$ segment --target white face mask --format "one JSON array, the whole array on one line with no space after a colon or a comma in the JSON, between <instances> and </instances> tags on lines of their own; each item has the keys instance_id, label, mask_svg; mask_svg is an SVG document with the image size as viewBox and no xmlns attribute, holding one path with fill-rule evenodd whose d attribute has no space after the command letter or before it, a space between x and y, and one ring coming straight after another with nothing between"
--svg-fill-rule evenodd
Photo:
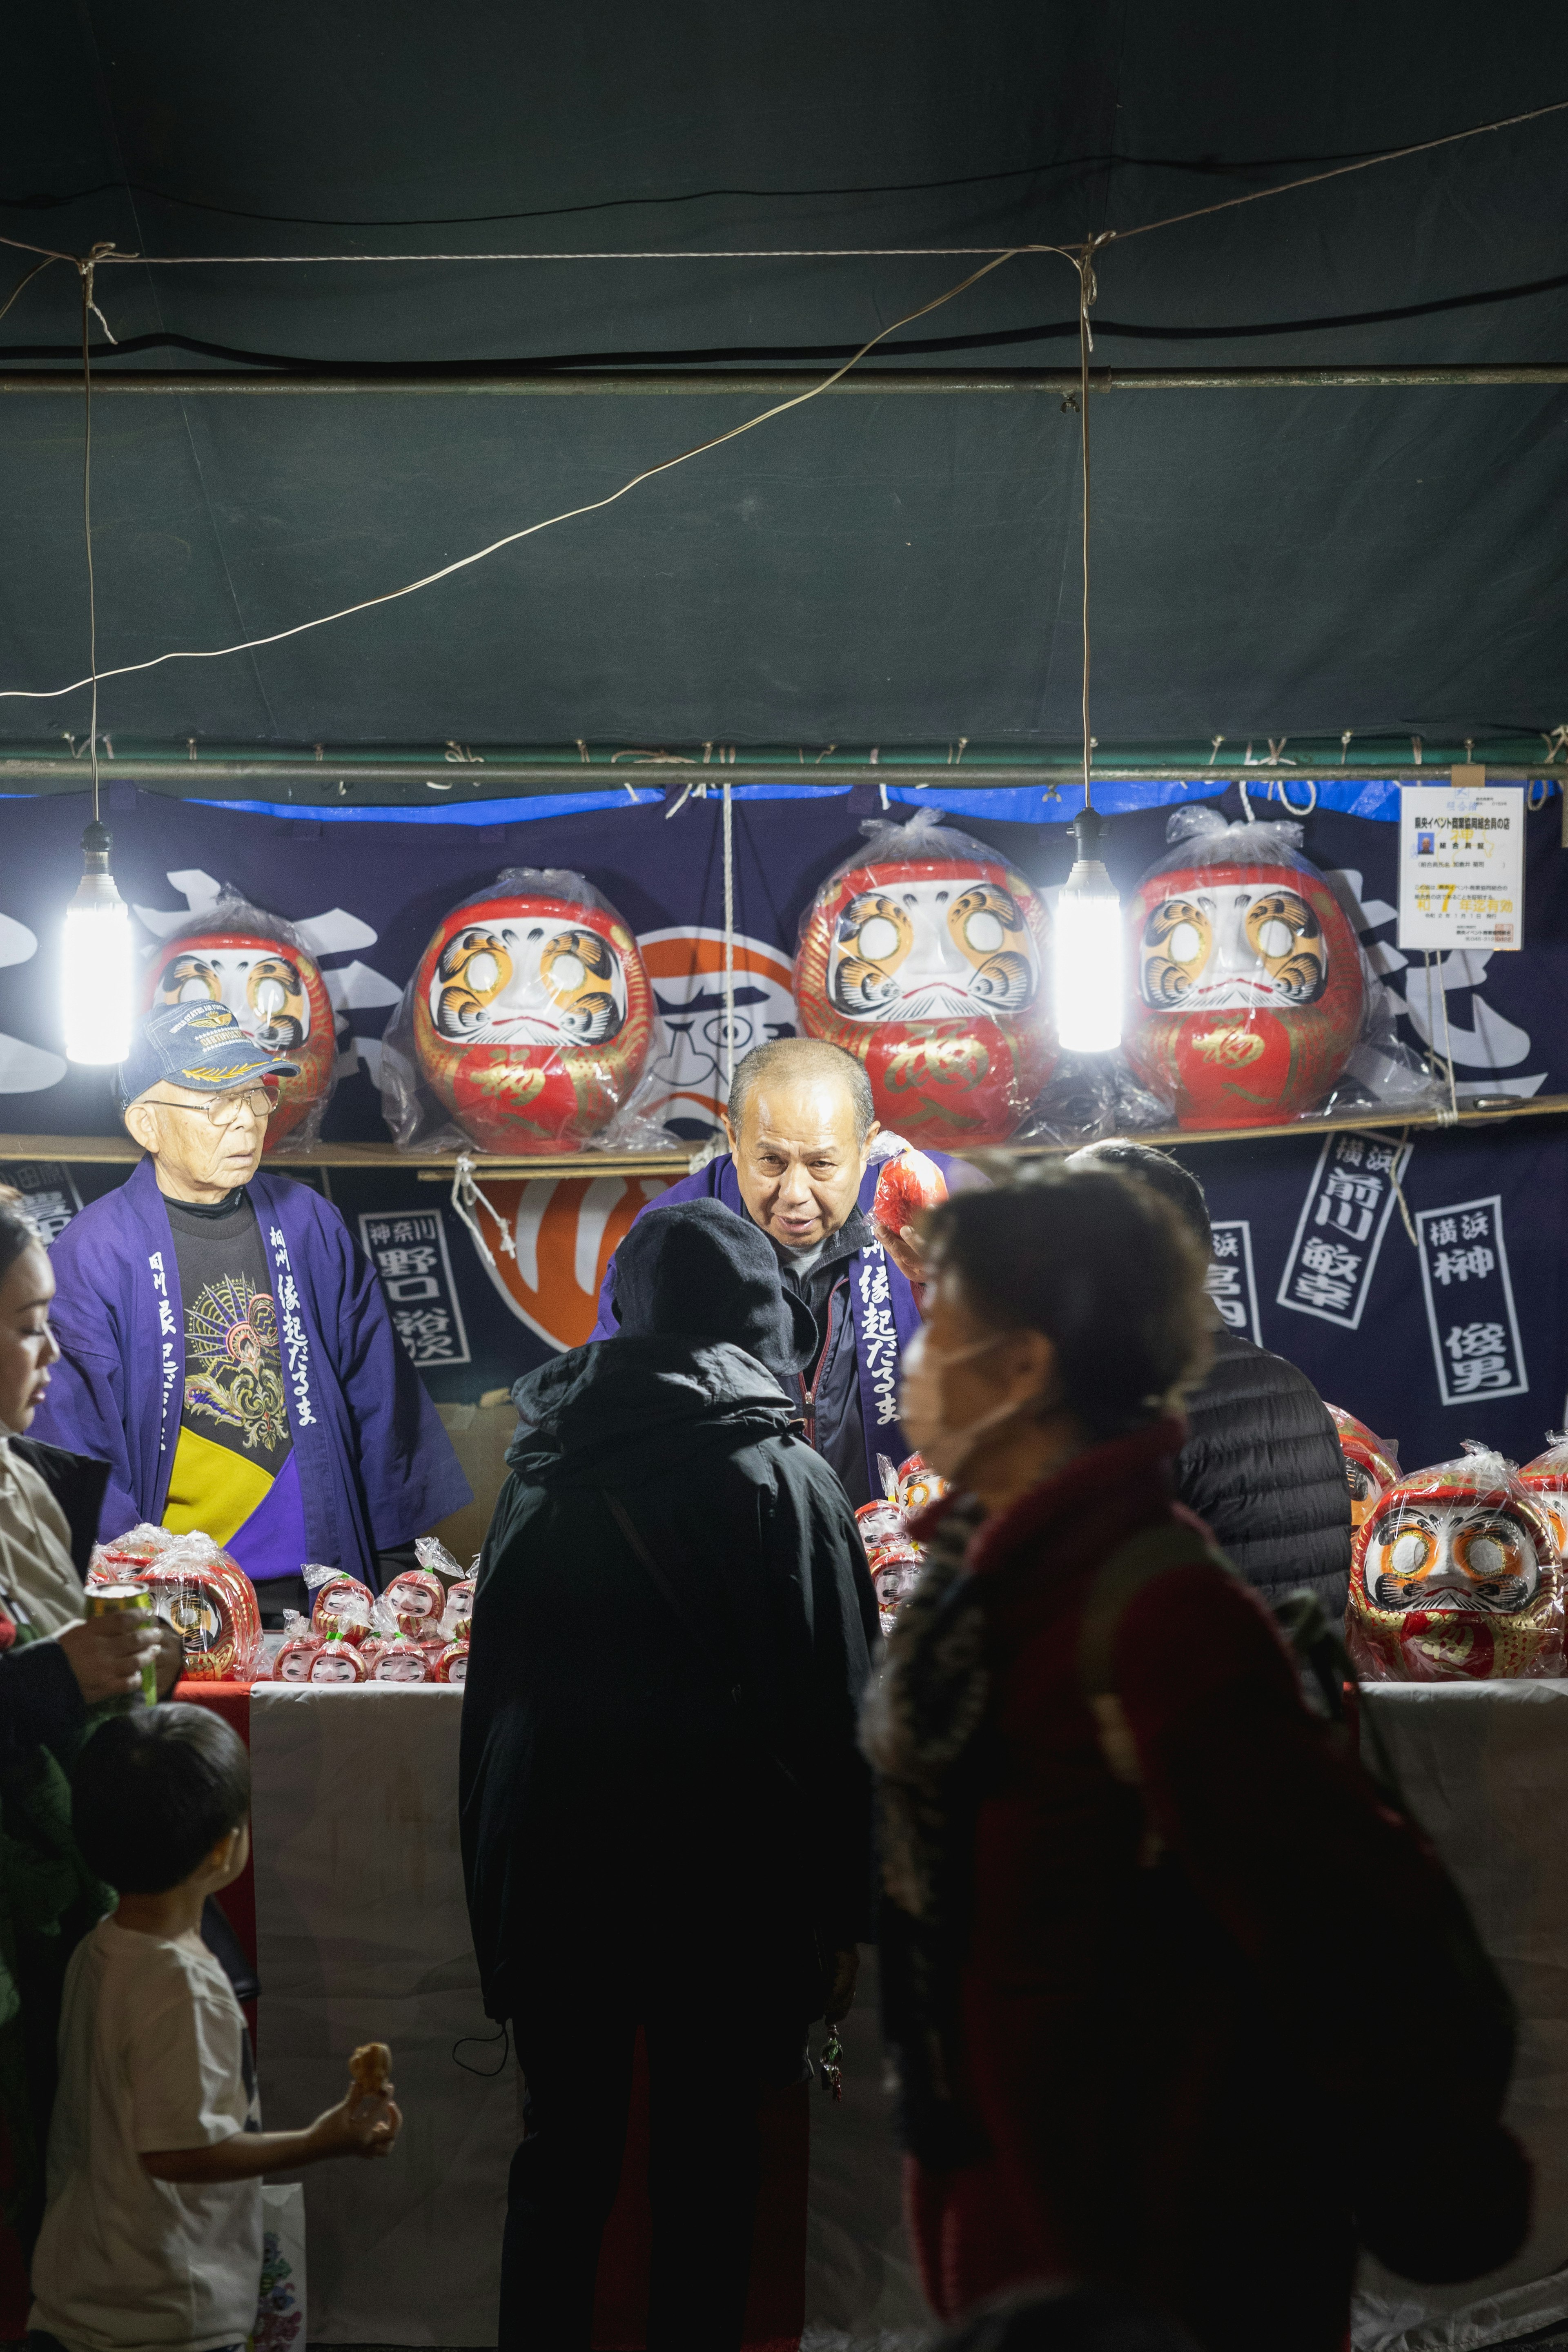
<instances>
[{"instance_id":1,"label":"white face mask","mask_svg":"<svg viewBox=\"0 0 1568 2352\"><path fill-rule=\"evenodd\" d=\"M985 1437L1043 1403L1041 1391L1003 1404L956 1428L944 1418L942 1375L948 1368L973 1360L1002 1344L1012 1333L998 1333L962 1349L942 1353L931 1347L928 1332L922 1328L903 1353L899 1418L908 1439L927 1463L952 1486L960 1483L962 1470Z\"/></svg>"}]
</instances>

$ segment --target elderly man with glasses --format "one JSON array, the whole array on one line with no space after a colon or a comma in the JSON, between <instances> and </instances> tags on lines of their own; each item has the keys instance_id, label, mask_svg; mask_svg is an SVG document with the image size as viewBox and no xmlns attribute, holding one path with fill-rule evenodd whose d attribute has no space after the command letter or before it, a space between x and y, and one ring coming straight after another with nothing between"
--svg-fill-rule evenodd
<instances>
[{"instance_id":1,"label":"elderly man with glasses","mask_svg":"<svg viewBox=\"0 0 1568 2352\"><path fill-rule=\"evenodd\" d=\"M260 1054L224 1004L205 1002L162 1007L142 1020L119 1080L124 1126L147 1156L125 1184L81 1211L53 1246L55 1331L63 1354L31 1434L110 1465L99 1531L110 1537L141 1521L207 1533L229 1550L258 1587L265 1617L303 1603L302 1564L325 1563L376 1583L376 1560L469 1499L469 1489L432 1404L396 1336L379 1281L335 1209L310 1187L258 1168L277 1080L294 1066Z\"/></svg>"}]
</instances>

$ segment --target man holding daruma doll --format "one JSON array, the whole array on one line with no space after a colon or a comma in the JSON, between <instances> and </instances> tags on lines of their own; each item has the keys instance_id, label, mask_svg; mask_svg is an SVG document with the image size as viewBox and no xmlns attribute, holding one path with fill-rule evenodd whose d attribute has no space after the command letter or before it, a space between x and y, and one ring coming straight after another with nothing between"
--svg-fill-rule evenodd
<instances>
[{"instance_id":1,"label":"man holding daruma doll","mask_svg":"<svg viewBox=\"0 0 1568 2352\"><path fill-rule=\"evenodd\" d=\"M922 1210L946 1196L954 1166L944 1155L926 1156L879 1129L867 1074L855 1056L820 1040L784 1037L753 1048L734 1069L724 1122L729 1150L658 1196L654 1207L708 1196L759 1227L775 1248L784 1286L807 1305L817 1325L818 1353L799 1378L806 1437L839 1476L853 1504L861 1506L883 1492L877 1456L898 1463L911 1452L897 1423L898 1380L900 1354L920 1326L921 1270L916 1222ZM616 1261L612 1257L600 1297L595 1340L616 1333Z\"/></svg>"}]
</instances>

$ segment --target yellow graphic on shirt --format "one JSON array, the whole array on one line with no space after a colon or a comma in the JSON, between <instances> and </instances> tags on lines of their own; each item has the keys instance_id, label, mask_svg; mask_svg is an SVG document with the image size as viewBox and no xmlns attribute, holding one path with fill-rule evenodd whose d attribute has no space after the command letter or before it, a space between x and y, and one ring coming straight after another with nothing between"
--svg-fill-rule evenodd
<instances>
[{"instance_id":1,"label":"yellow graphic on shirt","mask_svg":"<svg viewBox=\"0 0 1568 2352\"><path fill-rule=\"evenodd\" d=\"M279 1348L276 1309L270 1292L256 1292L241 1278L226 1276L205 1286L186 1310L186 1374L183 1406L187 1418L208 1419L238 1433L246 1448L271 1451L289 1443L290 1434Z\"/></svg>"},{"instance_id":2,"label":"yellow graphic on shirt","mask_svg":"<svg viewBox=\"0 0 1568 2352\"><path fill-rule=\"evenodd\" d=\"M163 1527L179 1535L199 1528L221 1546L228 1544L258 1509L275 1481L259 1464L230 1447L201 1435L188 1428L181 1428L163 1519Z\"/></svg>"}]
</instances>

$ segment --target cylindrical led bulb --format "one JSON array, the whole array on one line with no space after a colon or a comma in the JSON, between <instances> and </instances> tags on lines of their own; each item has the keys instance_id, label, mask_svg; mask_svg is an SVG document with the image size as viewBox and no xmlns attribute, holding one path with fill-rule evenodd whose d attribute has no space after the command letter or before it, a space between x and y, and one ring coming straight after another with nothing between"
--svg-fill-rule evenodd
<instances>
[{"instance_id":1,"label":"cylindrical led bulb","mask_svg":"<svg viewBox=\"0 0 1568 2352\"><path fill-rule=\"evenodd\" d=\"M123 1062L130 1050L132 1011L132 948L129 913L109 872L110 834L95 822L83 834L84 874L65 917L62 945L62 990L66 1055L71 1063L101 1066Z\"/></svg>"},{"instance_id":2,"label":"cylindrical led bulb","mask_svg":"<svg viewBox=\"0 0 1568 2352\"><path fill-rule=\"evenodd\" d=\"M1124 947L1120 900L1105 867L1094 854L1101 826L1093 811L1086 809L1074 823L1079 854L1067 882L1058 894L1055 914L1056 1026L1061 1046L1068 1052L1097 1053L1114 1050L1121 1041Z\"/></svg>"}]
</instances>

